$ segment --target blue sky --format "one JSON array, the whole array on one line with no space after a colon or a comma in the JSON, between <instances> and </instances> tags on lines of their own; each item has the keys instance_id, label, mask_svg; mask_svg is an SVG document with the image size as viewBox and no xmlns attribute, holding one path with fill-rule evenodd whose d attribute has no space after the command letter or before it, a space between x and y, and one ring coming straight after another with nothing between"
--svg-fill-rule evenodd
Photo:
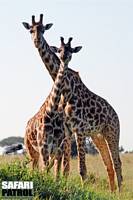
<instances>
[{"instance_id":1,"label":"blue sky","mask_svg":"<svg viewBox=\"0 0 133 200\"><path fill-rule=\"evenodd\" d=\"M49 44L59 46L59 37L63 35L66 39L71 36L73 37L73 46L83 45L81 52L74 56L69 66L79 72L83 81L89 89L106 99L114 108L119 115L121 126L121 132L120 145L123 145L125 149L133 149L133 135L132 131L133 117L132 118L133 110L133 77L132 79L133 71L133 2L128 0L123 1L113 0L62 0L40 0L36 1L30 0L25 0L21 1L15 0L11 1L5 0L0 0L0 56L1 54L0 65L0 119L1 123L0 128L0 139L13 135L17 136L19 135L24 136L26 123L38 110L50 92L52 85L52 81L40 58L37 50L34 46L30 35L22 25L23 21L31 22L31 15L35 14L37 19L42 12L44 15L44 23L54 23L53 27L45 33L45 37Z\"/></svg>"}]
</instances>

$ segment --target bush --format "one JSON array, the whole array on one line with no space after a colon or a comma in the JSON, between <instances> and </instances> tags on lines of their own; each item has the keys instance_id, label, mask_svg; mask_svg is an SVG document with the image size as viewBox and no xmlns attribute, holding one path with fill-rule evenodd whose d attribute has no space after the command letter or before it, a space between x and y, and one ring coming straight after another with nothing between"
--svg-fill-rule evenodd
<instances>
[{"instance_id":1,"label":"bush","mask_svg":"<svg viewBox=\"0 0 133 200\"><path fill-rule=\"evenodd\" d=\"M80 182L81 181L77 179L77 177L73 179L71 177L67 180L61 177L58 181L55 181L53 176L52 174L40 173L36 170L32 171L28 168L26 164L26 160L22 161L19 159L17 159L9 164L6 163L1 166L0 167L0 182L4 180L9 181L33 181L34 185L34 196L33 200L45 199L50 200L110 200L108 199L113 200L113 198L108 196L108 198L105 194L101 194L91 189L91 185L82 187ZM90 175L90 181L93 185L96 181L95 175L93 174Z\"/></svg>"}]
</instances>

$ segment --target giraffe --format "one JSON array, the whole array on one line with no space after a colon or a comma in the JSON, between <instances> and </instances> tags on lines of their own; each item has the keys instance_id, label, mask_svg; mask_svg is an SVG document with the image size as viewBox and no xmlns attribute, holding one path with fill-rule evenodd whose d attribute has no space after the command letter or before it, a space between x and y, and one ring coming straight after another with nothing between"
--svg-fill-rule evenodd
<instances>
[{"instance_id":1,"label":"giraffe","mask_svg":"<svg viewBox=\"0 0 133 200\"><path fill-rule=\"evenodd\" d=\"M62 155L64 151L64 149L68 151L68 155L70 151L69 146L71 145L67 143L71 140L66 137L64 138L65 134L62 134L61 130L63 130L63 127L58 126L58 122L60 125L60 120L62 119L63 121L63 116L59 115L59 110L57 109L60 99L61 94L62 92L61 87L63 87L63 81L67 75L67 70L68 64L72 57L72 53L76 53L82 48L80 47L75 47L74 49L73 47L73 52L64 49L64 51L62 55L61 53L60 60L60 67L53 87L52 90L47 99L47 102L44 103L37 114L30 120L29 121L27 125L25 137L25 144L29 155L32 160L33 169L38 163L39 157L40 155L41 157L41 161L43 161L43 167L48 166L49 162L48 163L49 157L49 156L54 157L56 166L55 171L55 177L58 178L61 162ZM72 38L69 38L68 43L66 44L69 48ZM63 47L64 41L63 43L64 39L65 38L61 37L61 44ZM67 157L69 158L65 160L64 162L66 165L69 160L70 156ZM52 156L54 155L51 155L56 153L56 155ZM65 147L62 145L66 145ZM55 150L57 149L57 153ZM61 117L61 119L58 118Z\"/></svg>"},{"instance_id":2,"label":"giraffe","mask_svg":"<svg viewBox=\"0 0 133 200\"><path fill-rule=\"evenodd\" d=\"M106 166L110 184L111 191L114 191L115 187L114 172L116 173L119 190L120 190L122 181L121 162L119 154L119 132L120 134L119 120L117 114L108 102L101 97L97 95L92 92L85 86L77 72L68 67L68 72L67 79L65 80L68 86L63 93L63 102L61 102L65 118L65 129L70 135L75 132L78 151L79 167L79 171L81 176L81 180L84 182L87 177L87 173L85 161L85 156L84 141L86 136L91 136L94 143L97 147L100 153L103 160L105 166ZM40 56L48 71L54 81L59 68L60 61L53 50L50 47L46 41L43 35L45 30L48 30L51 26L51 24L44 26L42 22L43 16L41 13L40 18L41 18L40 23L36 24L33 23L33 19L35 19L35 16L32 16L32 26L25 22L23 24L26 29L30 30L31 35L36 48L38 49Z\"/></svg>"},{"instance_id":3,"label":"giraffe","mask_svg":"<svg viewBox=\"0 0 133 200\"><path fill-rule=\"evenodd\" d=\"M38 113L35 114L28 122L26 127L25 142L26 149L31 161L32 167L33 169L38 166L38 162L39 154L37 149L35 148L37 144L37 137L36 139L37 132L36 128L38 119L45 111L46 107L48 103L48 98L47 98L44 103L41 107ZM66 178L68 176L70 168L70 154L71 154L70 150L70 146L71 144L68 138L67 138L65 139L64 140L63 158L63 174ZM42 19L43 15L40 15L40 20L39 22L35 22L35 18L36 17L32 16L32 27L36 26L41 23L42 23ZM58 124L61 124L60 128L59 128L62 132L62 136L64 133L64 129L61 130L62 125L63 124L59 121L62 120L62 114L60 111L59 114L58 118L59 118ZM59 159L57 163L56 164L55 171L59 171L60 159L61 159L59 156L58 160ZM45 28L42 30L44 33L44 30L48 30L53 24L52 23L50 24L46 24ZM29 29L29 24L27 23L23 23L24 26L28 29ZM30 30L31 34L32 34L36 31L34 30ZM54 79L55 80L57 74L56 72ZM35 41L35 45L37 46L37 41ZM49 55L49 50L47 53L48 57ZM53 67L52 63L51 66L52 67ZM58 169L58 170L56 169L57 167ZM60 63L59 61L58 64ZM34 145L34 149L33 147Z\"/></svg>"}]
</instances>

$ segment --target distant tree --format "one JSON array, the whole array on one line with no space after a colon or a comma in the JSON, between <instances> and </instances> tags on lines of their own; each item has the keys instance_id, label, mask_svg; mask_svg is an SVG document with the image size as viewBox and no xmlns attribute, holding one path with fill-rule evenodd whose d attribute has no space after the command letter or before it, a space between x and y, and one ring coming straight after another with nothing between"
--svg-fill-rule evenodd
<instances>
[{"instance_id":1,"label":"distant tree","mask_svg":"<svg viewBox=\"0 0 133 200\"><path fill-rule=\"evenodd\" d=\"M120 145L119 150L120 153L124 152L124 150L123 146L121 146Z\"/></svg>"},{"instance_id":2,"label":"distant tree","mask_svg":"<svg viewBox=\"0 0 133 200\"><path fill-rule=\"evenodd\" d=\"M9 137L4 139L0 141L0 145L1 147L6 146L8 146L14 144L20 143L24 143L24 138L23 137L19 137L11 136L13 137Z\"/></svg>"}]
</instances>

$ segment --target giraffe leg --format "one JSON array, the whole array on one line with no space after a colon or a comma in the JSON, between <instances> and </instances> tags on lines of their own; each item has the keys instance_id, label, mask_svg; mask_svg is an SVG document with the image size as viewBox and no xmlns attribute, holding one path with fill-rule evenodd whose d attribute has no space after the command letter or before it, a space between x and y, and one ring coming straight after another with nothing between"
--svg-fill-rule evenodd
<instances>
[{"instance_id":1,"label":"giraffe leg","mask_svg":"<svg viewBox=\"0 0 133 200\"><path fill-rule=\"evenodd\" d=\"M64 140L63 149L63 167L62 172L63 170L63 175L67 178L69 174L70 170L70 164L71 150L71 141L70 137L68 137Z\"/></svg>"},{"instance_id":2,"label":"giraffe leg","mask_svg":"<svg viewBox=\"0 0 133 200\"><path fill-rule=\"evenodd\" d=\"M71 150L71 138L72 134L73 134L71 130L67 124L68 123L64 123L64 127L65 135L66 136L63 143L63 167L62 169L63 175L66 179L69 175L70 171L70 166Z\"/></svg>"},{"instance_id":3,"label":"giraffe leg","mask_svg":"<svg viewBox=\"0 0 133 200\"><path fill-rule=\"evenodd\" d=\"M79 134L76 133L75 135L76 137L75 136L76 140L78 153L78 157L79 169L80 174L82 183L84 183L84 182L87 178L87 172L85 160L85 137L81 134L77 133Z\"/></svg>"},{"instance_id":4,"label":"giraffe leg","mask_svg":"<svg viewBox=\"0 0 133 200\"><path fill-rule=\"evenodd\" d=\"M54 163L54 175L56 180L58 180L60 173L61 167L62 157L62 153L61 149L58 149L55 156Z\"/></svg>"},{"instance_id":5,"label":"giraffe leg","mask_svg":"<svg viewBox=\"0 0 133 200\"><path fill-rule=\"evenodd\" d=\"M55 177L57 180L60 174L61 165L62 159L63 161L63 174L66 178L69 174L70 168L70 158L71 148L70 150L71 141L70 137L66 137L65 140L64 138L60 145L57 149L55 153L55 156L53 156L54 160L54 171Z\"/></svg>"},{"instance_id":6,"label":"giraffe leg","mask_svg":"<svg viewBox=\"0 0 133 200\"><path fill-rule=\"evenodd\" d=\"M24 141L27 153L30 159L31 159L32 164L31 168L32 166L32 169L34 169L38 167L39 155L39 153L34 149L27 136L27 134L24 139Z\"/></svg>"},{"instance_id":7,"label":"giraffe leg","mask_svg":"<svg viewBox=\"0 0 133 200\"><path fill-rule=\"evenodd\" d=\"M46 168L47 167L49 166L49 158L48 145L45 143L39 146L39 165L42 171L44 171Z\"/></svg>"},{"instance_id":8,"label":"giraffe leg","mask_svg":"<svg viewBox=\"0 0 133 200\"><path fill-rule=\"evenodd\" d=\"M106 141L102 135L98 134L98 135L92 137L92 139L94 143L98 149L100 153L104 163L107 169L107 171L110 183L110 186L112 193L115 189L115 185L114 170L113 165L109 150L108 146Z\"/></svg>"},{"instance_id":9,"label":"giraffe leg","mask_svg":"<svg viewBox=\"0 0 133 200\"><path fill-rule=\"evenodd\" d=\"M45 130L44 125L40 125L40 127L38 127L37 142L39 153L39 167L41 170L42 171L46 170L46 169L49 165L49 155L50 157L49 153L48 138L47 134L49 135L48 133L46 134Z\"/></svg>"},{"instance_id":10,"label":"giraffe leg","mask_svg":"<svg viewBox=\"0 0 133 200\"><path fill-rule=\"evenodd\" d=\"M47 171L48 174L49 172L54 165L54 162L55 156L54 156L51 154L49 158L49 164L46 169Z\"/></svg>"},{"instance_id":11,"label":"giraffe leg","mask_svg":"<svg viewBox=\"0 0 133 200\"><path fill-rule=\"evenodd\" d=\"M121 190L122 180L123 180L122 176L122 172L121 163L119 152L119 133L117 137L117 134L114 134L114 132L110 132L105 135L109 148L111 153L114 166L114 168L116 173L118 185L119 191Z\"/></svg>"}]
</instances>

